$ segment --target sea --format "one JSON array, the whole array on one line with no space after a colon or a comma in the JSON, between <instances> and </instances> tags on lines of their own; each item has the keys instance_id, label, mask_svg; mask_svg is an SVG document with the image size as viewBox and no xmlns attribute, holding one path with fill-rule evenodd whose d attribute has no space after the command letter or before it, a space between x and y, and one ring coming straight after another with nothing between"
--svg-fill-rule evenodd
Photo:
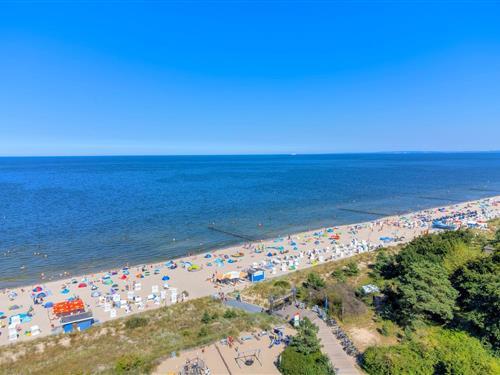
<instances>
[{"instance_id":1,"label":"sea","mask_svg":"<svg viewBox=\"0 0 500 375\"><path fill-rule=\"evenodd\" d=\"M42 157L0 157L0 288L37 283L42 273L49 277L66 272L79 275L129 264L133 265L175 258L189 253L202 252L247 241L280 236L299 231L371 220L384 216L451 204L500 194L500 153L398 153L303 155L178 156Z\"/></svg>"}]
</instances>

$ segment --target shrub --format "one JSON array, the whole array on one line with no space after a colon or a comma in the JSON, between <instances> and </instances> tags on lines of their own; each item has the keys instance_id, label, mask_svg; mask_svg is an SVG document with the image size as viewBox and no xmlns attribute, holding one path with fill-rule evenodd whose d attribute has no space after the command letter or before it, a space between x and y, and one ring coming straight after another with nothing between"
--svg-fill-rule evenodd
<instances>
[{"instance_id":1,"label":"shrub","mask_svg":"<svg viewBox=\"0 0 500 375\"><path fill-rule=\"evenodd\" d=\"M206 311L205 310L202 316L201 321L201 322L205 324L207 324L211 322L212 318L208 312Z\"/></svg>"},{"instance_id":2,"label":"shrub","mask_svg":"<svg viewBox=\"0 0 500 375\"><path fill-rule=\"evenodd\" d=\"M384 320L379 330L380 333L384 336L389 336L393 335L395 330L395 326L393 322L388 320Z\"/></svg>"},{"instance_id":3,"label":"shrub","mask_svg":"<svg viewBox=\"0 0 500 375\"><path fill-rule=\"evenodd\" d=\"M224 318L229 319L235 318L237 315L236 311L233 309L228 309L224 312L223 316Z\"/></svg>"},{"instance_id":4,"label":"shrub","mask_svg":"<svg viewBox=\"0 0 500 375\"><path fill-rule=\"evenodd\" d=\"M326 357L320 352L316 352L309 355L297 352L290 347L287 347L280 356L279 369L282 374L287 375L331 375L335 373L327 357Z\"/></svg>"},{"instance_id":5,"label":"shrub","mask_svg":"<svg viewBox=\"0 0 500 375\"><path fill-rule=\"evenodd\" d=\"M347 280L346 279L344 272L340 269L335 269L331 274L331 276L337 280L339 282L343 283Z\"/></svg>"},{"instance_id":6,"label":"shrub","mask_svg":"<svg viewBox=\"0 0 500 375\"><path fill-rule=\"evenodd\" d=\"M498 360L492 356L483 348L478 340L469 336L465 333L436 328L422 331L423 338L419 338L415 335L402 344L388 347L370 347L363 353L363 368L372 375L411 374L496 374L500 369Z\"/></svg>"},{"instance_id":7,"label":"shrub","mask_svg":"<svg viewBox=\"0 0 500 375\"><path fill-rule=\"evenodd\" d=\"M276 280L273 285L276 287L285 289L289 289L291 286L289 282L285 280Z\"/></svg>"},{"instance_id":8,"label":"shrub","mask_svg":"<svg viewBox=\"0 0 500 375\"><path fill-rule=\"evenodd\" d=\"M205 326L203 326L198 333L199 338L200 337L204 337L208 335L209 331L207 327Z\"/></svg>"},{"instance_id":9,"label":"shrub","mask_svg":"<svg viewBox=\"0 0 500 375\"><path fill-rule=\"evenodd\" d=\"M133 317L132 317L125 322L125 327L128 329L134 329L140 327L146 326L148 323L148 319L143 317L135 316Z\"/></svg>"},{"instance_id":10,"label":"shrub","mask_svg":"<svg viewBox=\"0 0 500 375\"><path fill-rule=\"evenodd\" d=\"M346 276L355 276L359 274L359 269L357 263L353 261L350 261L346 266L343 271Z\"/></svg>"},{"instance_id":11,"label":"shrub","mask_svg":"<svg viewBox=\"0 0 500 375\"><path fill-rule=\"evenodd\" d=\"M312 273L309 273L306 281L305 284L307 287L312 288L318 290L324 287L325 283L321 276L315 272L310 272Z\"/></svg>"},{"instance_id":12,"label":"shrub","mask_svg":"<svg viewBox=\"0 0 500 375\"><path fill-rule=\"evenodd\" d=\"M143 358L136 355L131 354L131 355L122 356L122 357L118 359L115 365L115 372L118 374L142 374L149 373L152 367L151 363L147 361Z\"/></svg>"}]
</instances>

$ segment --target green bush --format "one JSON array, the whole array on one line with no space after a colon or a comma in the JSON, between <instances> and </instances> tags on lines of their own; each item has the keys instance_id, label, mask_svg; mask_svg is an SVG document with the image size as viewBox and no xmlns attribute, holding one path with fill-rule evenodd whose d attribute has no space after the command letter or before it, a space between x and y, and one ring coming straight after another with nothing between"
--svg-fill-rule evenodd
<instances>
[{"instance_id":1,"label":"green bush","mask_svg":"<svg viewBox=\"0 0 500 375\"><path fill-rule=\"evenodd\" d=\"M285 280L276 280L273 285L276 287L285 289L289 289L291 286L289 282Z\"/></svg>"},{"instance_id":2,"label":"green bush","mask_svg":"<svg viewBox=\"0 0 500 375\"><path fill-rule=\"evenodd\" d=\"M380 333L384 336L389 336L393 335L395 330L395 326L393 322L388 320L384 320L379 330Z\"/></svg>"},{"instance_id":3,"label":"green bush","mask_svg":"<svg viewBox=\"0 0 500 375\"><path fill-rule=\"evenodd\" d=\"M118 359L115 365L115 372L118 374L146 374L150 372L152 367L151 363L140 357L132 354L124 356Z\"/></svg>"},{"instance_id":4,"label":"green bush","mask_svg":"<svg viewBox=\"0 0 500 375\"><path fill-rule=\"evenodd\" d=\"M298 352L289 347L287 347L280 356L279 369L282 374L287 375L333 375L335 373L327 357L324 356L321 352L317 352L307 355Z\"/></svg>"},{"instance_id":5,"label":"green bush","mask_svg":"<svg viewBox=\"0 0 500 375\"><path fill-rule=\"evenodd\" d=\"M133 317L132 317L125 322L125 327L128 329L132 329L145 326L148 324L148 319L143 317L135 316Z\"/></svg>"},{"instance_id":6,"label":"green bush","mask_svg":"<svg viewBox=\"0 0 500 375\"><path fill-rule=\"evenodd\" d=\"M343 270L344 274L347 276L355 276L359 274L359 269L357 263L353 261L350 261Z\"/></svg>"},{"instance_id":7,"label":"green bush","mask_svg":"<svg viewBox=\"0 0 500 375\"><path fill-rule=\"evenodd\" d=\"M233 309L228 309L224 312L223 316L224 318L229 319L235 318L237 315L236 311Z\"/></svg>"},{"instance_id":8,"label":"green bush","mask_svg":"<svg viewBox=\"0 0 500 375\"><path fill-rule=\"evenodd\" d=\"M321 276L315 272L310 272L312 273L309 273L306 281L305 284L306 287L318 290L324 287L325 283Z\"/></svg>"},{"instance_id":9,"label":"green bush","mask_svg":"<svg viewBox=\"0 0 500 375\"><path fill-rule=\"evenodd\" d=\"M198 333L199 338L200 337L204 337L208 335L209 333L209 331L207 327L205 326L203 326Z\"/></svg>"},{"instance_id":10,"label":"green bush","mask_svg":"<svg viewBox=\"0 0 500 375\"><path fill-rule=\"evenodd\" d=\"M341 269L335 269L331 274L332 277L334 278L339 282L343 283L346 281L346 277L344 273Z\"/></svg>"},{"instance_id":11,"label":"green bush","mask_svg":"<svg viewBox=\"0 0 500 375\"><path fill-rule=\"evenodd\" d=\"M363 353L363 368L371 375L412 374L498 374L500 370L499 361L485 350L477 339L473 338L462 332L435 328L425 330L420 332L420 339L415 336L402 344L386 347L370 347Z\"/></svg>"},{"instance_id":12,"label":"green bush","mask_svg":"<svg viewBox=\"0 0 500 375\"><path fill-rule=\"evenodd\" d=\"M208 311L204 311L203 316L202 314L201 322L205 324L207 324L211 322L212 318L210 314L209 315Z\"/></svg>"}]
</instances>

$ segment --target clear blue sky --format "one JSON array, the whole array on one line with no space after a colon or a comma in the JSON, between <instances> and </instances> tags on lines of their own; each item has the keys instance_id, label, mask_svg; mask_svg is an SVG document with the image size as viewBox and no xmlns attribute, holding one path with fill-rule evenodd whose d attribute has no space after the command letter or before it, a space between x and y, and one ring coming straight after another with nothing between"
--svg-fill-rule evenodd
<instances>
[{"instance_id":1,"label":"clear blue sky","mask_svg":"<svg viewBox=\"0 0 500 375\"><path fill-rule=\"evenodd\" d=\"M79 1L42 2L0 1L0 155L192 154L257 153L304 153L415 150L500 150L500 1L354 1L188 1Z\"/></svg>"}]
</instances>

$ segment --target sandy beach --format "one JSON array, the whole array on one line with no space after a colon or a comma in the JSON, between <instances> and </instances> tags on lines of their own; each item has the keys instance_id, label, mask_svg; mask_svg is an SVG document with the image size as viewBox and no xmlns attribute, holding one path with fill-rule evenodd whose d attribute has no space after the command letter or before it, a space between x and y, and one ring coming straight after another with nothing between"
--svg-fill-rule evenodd
<instances>
[{"instance_id":1,"label":"sandy beach","mask_svg":"<svg viewBox=\"0 0 500 375\"><path fill-rule=\"evenodd\" d=\"M158 263L120 268L103 272L72 277L13 289L5 289L0 292L0 327L0 345L23 341L59 332L61 324L51 305L71 299L82 299L86 311L91 311L98 323L189 299L228 292L245 287L251 281L226 282L253 266L264 269L266 278L275 277L324 262L337 260L379 248L407 242L424 233L436 231L434 220L439 220L443 226L485 228L487 220L500 217L500 196L429 209L398 216L391 216L368 222L320 229L241 245ZM221 283L215 279L227 281Z\"/></svg>"}]
</instances>

